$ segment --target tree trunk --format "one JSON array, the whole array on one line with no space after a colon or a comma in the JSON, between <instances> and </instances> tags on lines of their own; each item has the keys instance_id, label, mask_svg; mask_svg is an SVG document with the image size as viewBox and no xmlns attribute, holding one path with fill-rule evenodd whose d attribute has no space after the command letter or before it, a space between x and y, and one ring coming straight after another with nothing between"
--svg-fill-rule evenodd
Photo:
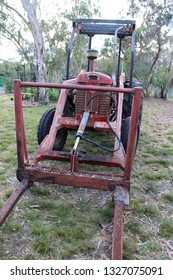
<instances>
[{"instance_id":1,"label":"tree trunk","mask_svg":"<svg viewBox=\"0 0 173 280\"><path fill-rule=\"evenodd\" d=\"M161 27L159 26L156 33L157 33L157 43L158 47L157 52L150 67L150 68L147 79L146 87L147 95L149 92L149 87L151 82L153 69L156 63L159 58L161 51Z\"/></svg>"},{"instance_id":2,"label":"tree trunk","mask_svg":"<svg viewBox=\"0 0 173 280\"><path fill-rule=\"evenodd\" d=\"M38 71L38 81L41 82L45 82L46 80L46 68L44 63L46 55L45 50L44 43L40 26L39 22L37 18L36 12L37 4L37 0L32 0L31 4L29 0L21 0L22 4L24 8L27 13L27 15L29 22L28 24L30 28L30 30L33 36L36 50L36 55ZM48 95L46 93L44 88L39 88L39 102L44 103L48 103L49 101Z\"/></svg>"},{"instance_id":3,"label":"tree trunk","mask_svg":"<svg viewBox=\"0 0 173 280\"><path fill-rule=\"evenodd\" d=\"M162 84L161 87L160 98L164 99L164 88Z\"/></svg>"}]
</instances>

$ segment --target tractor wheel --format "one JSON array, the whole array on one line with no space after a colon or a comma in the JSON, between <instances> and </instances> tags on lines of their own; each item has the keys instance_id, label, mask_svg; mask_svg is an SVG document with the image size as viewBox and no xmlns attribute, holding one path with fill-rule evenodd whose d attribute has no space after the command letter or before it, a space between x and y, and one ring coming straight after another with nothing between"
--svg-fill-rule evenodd
<instances>
[{"instance_id":1,"label":"tractor wheel","mask_svg":"<svg viewBox=\"0 0 173 280\"><path fill-rule=\"evenodd\" d=\"M132 95L125 93L124 92L123 104L122 119L124 120L130 116L131 114L132 103L133 97Z\"/></svg>"},{"instance_id":2,"label":"tractor wheel","mask_svg":"<svg viewBox=\"0 0 173 280\"><path fill-rule=\"evenodd\" d=\"M123 107L122 118L124 121L127 117L131 116L131 112L132 106L133 96L131 94L125 93L124 96L123 103ZM133 80L132 83L132 88L138 87L140 86L141 88L142 84L137 80ZM143 99L142 97L141 99L140 110L139 119L139 123L141 123L142 115ZM125 88L129 88L129 82L128 79L125 83Z\"/></svg>"},{"instance_id":3,"label":"tractor wheel","mask_svg":"<svg viewBox=\"0 0 173 280\"><path fill-rule=\"evenodd\" d=\"M130 126L130 119L132 107L133 96L130 94L125 93L124 95L123 104L122 120L121 135L121 140L125 151L127 150L128 134ZM138 123L137 139L136 141L135 154L136 152L138 143L140 132L140 128L142 117L143 99L143 97L142 96L141 100L139 116ZM139 87L139 86L141 87L142 86L140 82L136 80L133 80L132 83L132 88ZM129 81L126 81L125 84L125 88L129 88Z\"/></svg>"},{"instance_id":4,"label":"tractor wheel","mask_svg":"<svg viewBox=\"0 0 173 280\"><path fill-rule=\"evenodd\" d=\"M127 151L128 138L129 134L130 124L131 117L127 117L129 118L126 118L122 125L121 130L121 141L123 145L125 152ZM137 133L137 137L135 147L135 155L136 153L139 137L140 131L140 125L138 125Z\"/></svg>"},{"instance_id":5,"label":"tractor wheel","mask_svg":"<svg viewBox=\"0 0 173 280\"><path fill-rule=\"evenodd\" d=\"M44 113L41 118L38 126L37 133L38 144L40 144L47 134L49 134L50 129L53 119L55 112L55 108L51 108L53 109L50 109L45 112ZM67 130L63 129L60 129L57 133L55 141L53 148L53 150L57 150L58 151L62 150L65 144L67 136Z\"/></svg>"}]
</instances>

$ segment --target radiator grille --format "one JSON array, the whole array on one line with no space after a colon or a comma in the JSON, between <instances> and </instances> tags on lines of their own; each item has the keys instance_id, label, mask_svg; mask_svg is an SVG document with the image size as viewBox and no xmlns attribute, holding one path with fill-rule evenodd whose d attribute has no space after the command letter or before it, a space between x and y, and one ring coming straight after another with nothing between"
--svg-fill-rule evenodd
<instances>
[{"instance_id":1,"label":"radiator grille","mask_svg":"<svg viewBox=\"0 0 173 280\"><path fill-rule=\"evenodd\" d=\"M101 96L92 99L92 102L89 103L89 109L97 114L101 116L105 116L109 114L110 110L110 99L108 96L104 96L100 95ZM83 91L78 91L76 92L75 103L75 111L77 114L81 114L82 113L87 109L86 107L88 103L88 102L93 95L91 95L91 93ZM95 93L95 95L98 95L100 93Z\"/></svg>"},{"instance_id":2,"label":"radiator grille","mask_svg":"<svg viewBox=\"0 0 173 280\"><path fill-rule=\"evenodd\" d=\"M75 105L75 112L78 114L82 114L80 113L84 112L85 108L85 92L83 91L78 91L76 92Z\"/></svg>"},{"instance_id":3,"label":"radiator grille","mask_svg":"<svg viewBox=\"0 0 173 280\"><path fill-rule=\"evenodd\" d=\"M100 96L99 98L98 111L98 115L105 115L103 116L107 115L110 111L110 98L107 96Z\"/></svg>"}]
</instances>

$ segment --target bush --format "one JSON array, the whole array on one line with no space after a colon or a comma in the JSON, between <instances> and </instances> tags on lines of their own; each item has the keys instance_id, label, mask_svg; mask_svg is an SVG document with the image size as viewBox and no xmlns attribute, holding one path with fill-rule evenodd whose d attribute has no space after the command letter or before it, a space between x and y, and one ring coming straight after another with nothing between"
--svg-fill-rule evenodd
<instances>
[{"instance_id":1,"label":"bush","mask_svg":"<svg viewBox=\"0 0 173 280\"><path fill-rule=\"evenodd\" d=\"M14 80L9 77L7 78L6 76L5 80L5 84L4 85L5 91L6 93L10 93L13 92L14 86Z\"/></svg>"},{"instance_id":2,"label":"bush","mask_svg":"<svg viewBox=\"0 0 173 280\"><path fill-rule=\"evenodd\" d=\"M58 99L59 94L59 90L57 89L48 89L47 92L49 96L49 100L53 102L56 102Z\"/></svg>"}]
</instances>

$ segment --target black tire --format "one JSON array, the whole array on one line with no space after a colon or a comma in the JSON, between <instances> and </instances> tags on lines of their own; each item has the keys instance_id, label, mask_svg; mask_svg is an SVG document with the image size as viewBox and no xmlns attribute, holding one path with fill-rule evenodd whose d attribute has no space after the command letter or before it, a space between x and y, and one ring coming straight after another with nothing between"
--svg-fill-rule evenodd
<instances>
[{"instance_id":1,"label":"black tire","mask_svg":"<svg viewBox=\"0 0 173 280\"><path fill-rule=\"evenodd\" d=\"M127 147L129 134L130 125L131 117L127 117L129 118L126 118L122 125L121 130L121 141L123 145L125 152L127 151ZM135 153L136 155L136 151L137 149L138 143L140 132L140 125L138 124L137 136L136 140L135 149Z\"/></svg>"},{"instance_id":2,"label":"black tire","mask_svg":"<svg viewBox=\"0 0 173 280\"><path fill-rule=\"evenodd\" d=\"M38 126L37 133L38 144L40 144L47 134L49 134L50 129L53 119L55 112L55 108L51 108L53 109L50 109L45 112L44 113L41 118ZM58 130L57 133L55 141L53 148L53 150L57 150L58 151L62 150L66 142L67 135L68 131L62 128L63 129Z\"/></svg>"},{"instance_id":3,"label":"black tire","mask_svg":"<svg viewBox=\"0 0 173 280\"><path fill-rule=\"evenodd\" d=\"M121 141L123 145L125 151L126 153L127 148L128 136L130 125L130 118L131 114L133 97L131 94L126 93L124 94L123 105L122 119L121 136ZM135 154L136 152L139 138L140 134L140 129L142 117L143 101L143 95L141 99L141 100L139 116L138 123L137 139L136 141ZM137 80L133 80L132 83L132 88L138 87L142 87L142 84ZM125 83L125 88L129 88L130 86L130 84L128 80Z\"/></svg>"},{"instance_id":4,"label":"black tire","mask_svg":"<svg viewBox=\"0 0 173 280\"><path fill-rule=\"evenodd\" d=\"M131 94L125 93L124 95L123 102L123 106L122 119L124 120L130 116L131 116L132 105L133 97ZM142 84L137 80L132 80L132 88L138 87L142 87ZM141 99L140 109L139 118L139 123L141 123L142 115L143 99L142 97ZM125 82L125 88L130 88L130 84L128 80L126 81Z\"/></svg>"}]
</instances>

